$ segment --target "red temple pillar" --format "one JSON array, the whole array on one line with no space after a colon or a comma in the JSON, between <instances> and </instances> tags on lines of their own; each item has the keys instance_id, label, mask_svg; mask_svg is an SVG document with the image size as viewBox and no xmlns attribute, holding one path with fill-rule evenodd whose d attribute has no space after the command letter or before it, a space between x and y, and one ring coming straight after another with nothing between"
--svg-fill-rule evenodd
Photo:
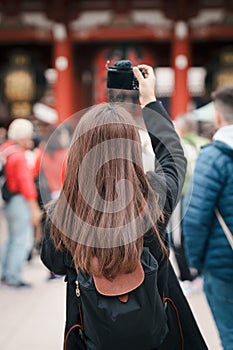
<instances>
[{"instance_id":1,"label":"red temple pillar","mask_svg":"<svg viewBox=\"0 0 233 350\"><path fill-rule=\"evenodd\" d=\"M57 24L54 28L54 65L57 72L57 78L54 89L55 99L55 107L58 113L59 123L60 123L70 116L75 112L74 95L74 75L73 64L72 45L70 40L65 26L61 24Z\"/></svg>"},{"instance_id":2,"label":"red temple pillar","mask_svg":"<svg viewBox=\"0 0 233 350\"><path fill-rule=\"evenodd\" d=\"M171 99L171 103L170 114L173 119L177 117L180 114L187 112L190 99L188 84L188 72L190 65L190 46L188 26L185 22L176 22L174 29L174 33L172 45L172 66L174 73L174 87L173 94Z\"/></svg>"}]
</instances>

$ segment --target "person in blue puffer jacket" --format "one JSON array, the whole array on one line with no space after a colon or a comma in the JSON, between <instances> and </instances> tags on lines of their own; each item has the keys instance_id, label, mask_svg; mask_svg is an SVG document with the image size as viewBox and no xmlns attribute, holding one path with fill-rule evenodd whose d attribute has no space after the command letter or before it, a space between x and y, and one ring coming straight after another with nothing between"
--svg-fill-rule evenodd
<instances>
[{"instance_id":1,"label":"person in blue puffer jacket","mask_svg":"<svg viewBox=\"0 0 233 350\"><path fill-rule=\"evenodd\" d=\"M214 92L212 95L216 111L215 120L217 131L213 137L212 143L203 148L197 160L193 176L193 180L185 200L188 207L183 223L186 250L187 256L190 266L195 268L204 276L204 291L216 323L224 350L233 350L233 251L215 214L215 209L217 207L232 234L233 232L233 85L223 87Z\"/></svg>"}]
</instances>

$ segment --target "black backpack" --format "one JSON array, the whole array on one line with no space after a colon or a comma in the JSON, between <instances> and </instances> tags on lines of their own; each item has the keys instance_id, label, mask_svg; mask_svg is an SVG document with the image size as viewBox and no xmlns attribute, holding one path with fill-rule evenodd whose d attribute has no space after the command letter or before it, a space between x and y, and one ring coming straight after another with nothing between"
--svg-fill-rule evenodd
<instances>
[{"instance_id":1,"label":"black backpack","mask_svg":"<svg viewBox=\"0 0 233 350\"><path fill-rule=\"evenodd\" d=\"M102 295L97 291L92 277L85 274L79 269L77 280L76 282L77 286L76 293L81 315L81 325L74 325L68 332L64 344L64 350L66 350L66 344L70 333L74 328L79 328L79 333L84 342L84 348L88 350L148 350L155 349L162 343L166 336L168 331L166 311L166 307L162 300L157 287L158 262L149 251L149 248L144 248L141 258L141 262L145 276L143 283L139 287L128 293L128 302L121 302L117 296L106 296Z\"/></svg>"}]
</instances>

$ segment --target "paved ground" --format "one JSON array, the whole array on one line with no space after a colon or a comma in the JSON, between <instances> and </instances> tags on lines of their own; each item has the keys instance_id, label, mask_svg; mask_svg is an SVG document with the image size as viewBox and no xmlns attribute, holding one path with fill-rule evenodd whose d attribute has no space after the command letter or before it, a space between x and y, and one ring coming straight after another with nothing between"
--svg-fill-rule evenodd
<instances>
[{"instance_id":1,"label":"paved ground","mask_svg":"<svg viewBox=\"0 0 233 350\"><path fill-rule=\"evenodd\" d=\"M65 284L62 278L54 281L47 282L48 272L41 262L38 255L35 255L31 262L26 265L25 270L25 280L32 282L35 286L29 290L18 290L12 289L6 286L0 285L0 350L62 350L62 344L63 330L65 315ZM215 325L211 315L203 293L199 291L200 292L187 296L194 314L210 350L221 350ZM3 239L2 230L0 233L0 248Z\"/></svg>"}]
</instances>

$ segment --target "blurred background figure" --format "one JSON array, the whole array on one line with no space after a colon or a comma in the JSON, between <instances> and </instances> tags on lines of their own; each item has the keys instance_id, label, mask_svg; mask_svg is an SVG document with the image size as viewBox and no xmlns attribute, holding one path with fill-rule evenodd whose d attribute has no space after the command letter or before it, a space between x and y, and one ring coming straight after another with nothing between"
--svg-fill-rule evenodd
<instances>
[{"instance_id":1,"label":"blurred background figure","mask_svg":"<svg viewBox=\"0 0 233 350\"><path fill-rule=\"evenodd\" d=\"M173 249L178 270L178 276L181 282L181 285L185 293L188 293L198 291L202 288L202 283L198 277L198 273L195 269L191 269L187 261L186 256L183 239L182 221L185 214L186 209L184 206L183 199L187 191L187 188L191 180L196 160L200 151L201 147L210 141L206 138L202 137L198 135L198 127L197 122L194 117L193 113L187 113L178 116L175 120L175 128L181 139L181 143L183 147L185 155L187 159L187 170L184 184L182 192L182 197L175 210L172 216L169 224L169 228L171 232L171 245Z\"/></svg>"},{"instance_id":2,"label":"blurred background figure","mask_svg":"<svg viewBox=\"0 0 233 350\"><path fill-rule=\"evenodd\" d=\"M200 136L198 132L198 124L195 118L194 113L190 112L181 115L176 118L174 123L177 132L181 139L181 142L183 146L186 157L188 161L188 165L187 172L183 189L183 194L185 194L194 169L196 160L198 156L202 146L206 145L210 140L206 137Z\"/></svg>"},{"instance_id":3,"label":"blurred background figure","mask_svg":"<svg viewBox=\"0 0 233 350\"><path fill-rule=\"evenodd\" d=\"M50 201L57 198L59 196L63 181L66 164L66 159L69 147L71 141L72 129L68 124L63 123L59 127L55 128L50 127L48 131L49 135L42 138L39 142L37 148L37 153L34 170L34 176L38 194L38 204L43 211L44 206ZM36 242L36 247L39 251L43 236L43 220L37 233ZM53 272L49 271L48 280L52 280L60 276L55 275Z\"/></svg>"},{"instance_id":4,"label":"blurred background figure","mask_svg":"<svg viewBox=\"0 0 233 350\"><path fill-rule=\"evenodd\" d=\"M59 195L62 187L63 177L63 171L65 170L65 166L66 158L70 143L71 142L72 130L70 126L63 123L59 127L49 130L49 136L42 139L39 145L41 151L37 158L35 166L35 175L37 174L38 178L38 182L41 198L43 205L47 203L50 199L56 199ZM44 187L46 181L47 185Z\"/></svg>"},{"instance_id":5,"label":"blurred background figure","mask_svg":"<svg viewBox=\"0 0 233 350\"><path fill-rule=\"evenodd\" d=\"M1 127L0 125L0 146L5 140L6 142L7 131L5 127Z\"/></svg>"},{"instance_id":6,"label":"blurred background figure","mask_svg":"<svg viewBox=\"0 0 233 350\"><path fill-rule=\"evenodd\" d=\"M215 113L215 122L217 130L213 137L213 140L210 144L203 148L197 160L193 176L193 187L188 189L188 193L186 199L189 203L188 209L184 217L183 225L187 257L190 265L203 275L204 285L204 291L216 323L224 350L233 350L233 252L215 213L217 207L231 233L233 233L233 131L233 85L229 85L216 90L212 95L216 112Z\"/></svg>"},{"instance_id":7,"label":"blurred background figure","mask_svg":"<svg viewBox=\"0 0 233 350\"><path fill-rule=\"evenodd\" d=\"M27 259L33 244L34 228L39 224L41 217L41 211L37 202L37 192L32 173L27 161L25 153L27 149L31 149L33 145L32 139L33 135L33 124L28 120L19 118L14 120L10 125L8 131L8 140L1 145L1 151L7 151L10 147L12 151L8 154L4 168L4 172L6 181L2 189L2 195L5 202L5 213L8 226L8 235L3 248L2 259L1 281L9 286L21 288L22 287L30 287L31 285L23 281L23 268L24 264Z\"/></svg>"},{"instance_id":8,"label":"blurred background figure","mask_svg":"<svg viewBox=\"0 0 233 350\"><path fill-rule=\"evenodd\" d=\"M142 147L142 157L144 172L153 171L155 161L155 157L148 132L144 129L139 129L139 133L141 141Z\"/></svg>"},{"instance_id":9,"label":"blurred background figure","mask_svg":"<svg viewBox=\"0 0 233 350\"><path fill-rule=\"evenodd\" d=\"M38 194L38 203L42 211L45 205L50 201L58 197L63 183L63 174L65 170L66 157L70 143L73 130L69 120L58 125L58 114L55 108L53 108L41 102L37 102L33 107L33 113L36 121L38 136L34 141L36 146L34 150L34 177ZM41 247L41 243L43 238L43 220L38 228L35 237L35 247L38 253ZM49 272L47 280L53 280L59 277L50 271Z\"/></svg>"},{"instance_id":10,"label":"blurred background figure","mask_svg":"<svg viewBox=\"0 0 233 350\"><path fill-rule=\"evenodd\" d=\"M42 167L42 160L45 153L47 147L50 147L54 151L60 147L57 143L57 138L55 130L55 125L58 120L58 115L55 109L48 106L42 103L36 103L33 107L33 113L36 120L37 135L34 138L34 161L33 172L38 194L38 203L41 208L51 200L52 198L53 185L49 187L48 179L45 175L44 170L44 164ZM54 133L55 135L51 137L51 143L57 146L48 146L48 143L49 137ZM56 172L60 164L56 165L52 164L51 169ZM59 189L60 185L55 184L54 187ZM52 178L50 182L54 180L52 173Z\"/></svg>"},{"instance_id":11,"label":"blurred background figure","mask_svg":"<svg viewBox=\"0 0 233 350\"><path fill-rule=\"evenodd\" d=\"M216 130L216 129L214 121L215 117L215 111L213 102L211 101L203 106L194 110L193 109L193 114L197 123L198 127L198 134L203 137L208 139L211 140Z\"/></svg>"}]
</instances>

